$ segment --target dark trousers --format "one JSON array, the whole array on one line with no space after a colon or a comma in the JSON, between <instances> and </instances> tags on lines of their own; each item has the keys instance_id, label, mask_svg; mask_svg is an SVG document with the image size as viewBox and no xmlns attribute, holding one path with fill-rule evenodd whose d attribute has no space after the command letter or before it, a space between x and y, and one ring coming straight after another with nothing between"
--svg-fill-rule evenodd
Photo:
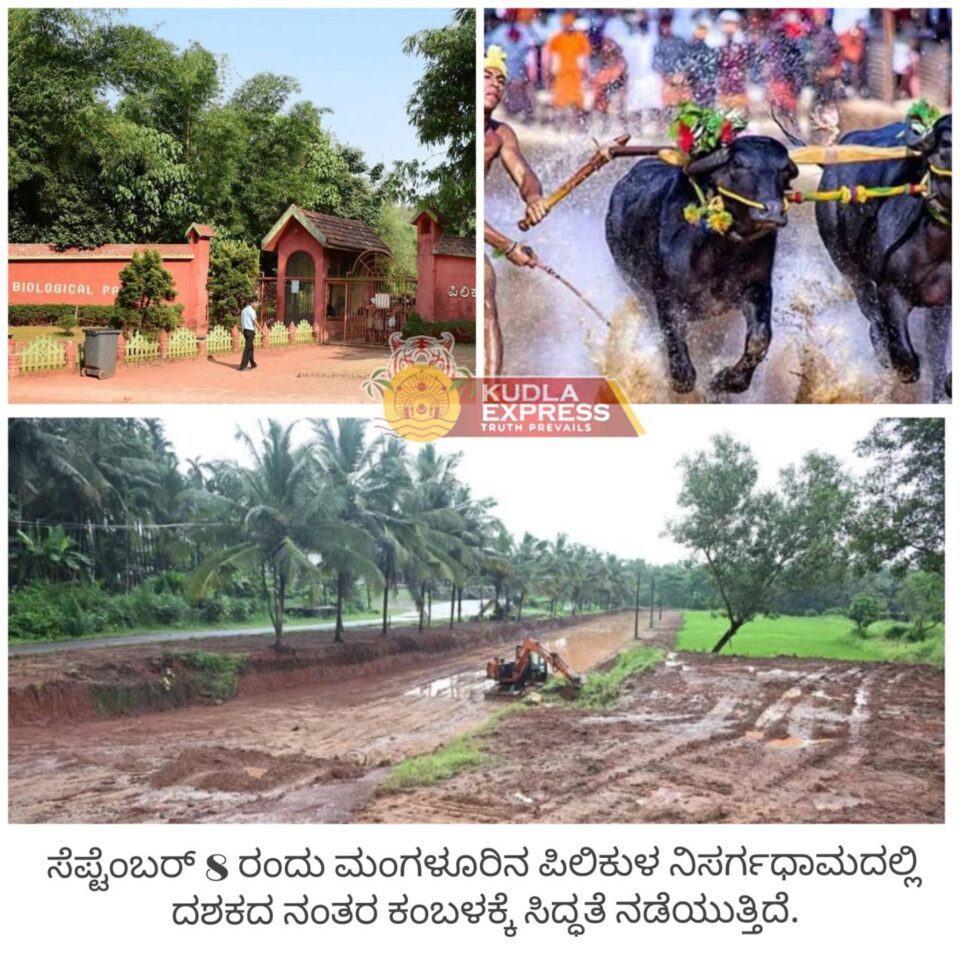
<instances>
[{"instance_id":1,"label":"dark trousers","mask_svg":"<svg viewBox=\"0 0 960 960\"><path fill-rule=\"evenodd\" d=\"M254 359L254 345L255 331L251 330L242 330L245 343L239 370L244 370L247 366L256 366Z\"/></svg>"}]
</instances>

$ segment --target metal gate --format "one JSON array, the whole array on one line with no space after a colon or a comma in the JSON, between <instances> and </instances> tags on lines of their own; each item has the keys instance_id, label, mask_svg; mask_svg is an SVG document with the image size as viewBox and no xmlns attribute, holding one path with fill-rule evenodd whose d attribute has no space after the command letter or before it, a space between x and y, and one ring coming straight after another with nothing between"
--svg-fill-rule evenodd
<instances>
[{"instance_id":1,"label":"metal gate","mask_svg":"<svg viewBox=\"0 0 960 960\"><path fill-rule=\"evenodd\" d=\"M279 321L286 327L306 319L319 328L319 343L386 345L391 334L402 330L416 303L417 279L401 273L392 259L374 251L368 251L358 256L351 270L342 278L286 277L283 294L284 316L278 318L278 281L276 277L260 277L258 320L270 326ZM323 283L321 303L324 310L320 316L314 316L314 282Z\"/></svg>"},{"instance_id":2,"label":"metal gate","mask_svg":"<svg viewBox=\"0 0 960 960\"><path fill-rule=\"evenodd\" d=\"M260 283L258 317L259 322L271 325L277 320L277 277L260 277Z\"/></svg>"},{"instance_id":3,"label":"metal gate","mask_svg":"<svg viewBox=\"0 0 960 960\"><path fill-rule=\"evenodd\" d=\"M327 341L333 343L385 345L392 333L401 331L416 303L416 279L399 273L393 260L373 252L361 254L345 278L326 280L326 319Z\"/></svg>"}]
</instances>

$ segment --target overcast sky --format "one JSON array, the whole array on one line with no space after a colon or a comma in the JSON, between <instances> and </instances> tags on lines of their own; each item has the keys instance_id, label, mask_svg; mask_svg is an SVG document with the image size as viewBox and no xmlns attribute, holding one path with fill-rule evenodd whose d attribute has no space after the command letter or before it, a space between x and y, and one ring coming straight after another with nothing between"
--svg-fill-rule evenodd
<instances>
[{"instance_id":1,"label":"overcast sky","mask_svg":"<svg viewBox=\"0 0 960 960\"><path fill-rule=\"evenodd\" d=\"M675 501L680 481L676 464L682 455L703 448L713 433L727 430L750 445L761 466L761 484L775 483L778 470L812 449L833 453L859 474L866 464L852 452L856 442L866 435L879 416L872 409L852 406L815 411L771 406L737 406L734 418L727 407L702 407L695 412L663 406L638 411L647 434L636 439L475 439L438 441L442 452L464 451L461 475L477 496L493 496L499 504L496 512L516 537L526 531L546 539L562 531L578 542L625 557L641 557L657 563L684 559L685 549L660 536L666 519L676 513ZM179 458L239 458L243 452L233 438L237 423L256 434L258 416L212 407L203 410L204 428L197 430L197 413L172 411L163 418ZM301 440L310 438L309 424L303 423L297 433ZM298 419L281 413L280 420Z\"/></svg>"}]
</instances>

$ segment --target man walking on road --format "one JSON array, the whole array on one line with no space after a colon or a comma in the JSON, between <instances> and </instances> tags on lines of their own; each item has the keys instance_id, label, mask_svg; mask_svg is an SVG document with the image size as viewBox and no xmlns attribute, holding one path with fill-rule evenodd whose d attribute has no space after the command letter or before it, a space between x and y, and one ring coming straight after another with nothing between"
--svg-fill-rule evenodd
<instances>
[{"instance_id":1,"label":"man walking on road","mask_svg":"<svg viewBox=\"0 0 960 960\"><path fill-rule=\"evenodd\" d=\"M254 359L254 342L257 325L257 316L255 306L257 302L256 297L251 297L241 312L240 319L240 326L244 341L244 348L239 368L240 372L249 368L254 369L258 366Z\"/></svg>"}]
</instances>

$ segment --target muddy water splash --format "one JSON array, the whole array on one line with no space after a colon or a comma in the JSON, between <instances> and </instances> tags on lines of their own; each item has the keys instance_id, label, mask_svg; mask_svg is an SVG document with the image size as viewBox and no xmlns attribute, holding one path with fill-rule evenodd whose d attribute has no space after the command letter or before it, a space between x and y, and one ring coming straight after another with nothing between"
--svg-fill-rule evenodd
<instances>
[{"instance_id":1,"label":"muddy water splash","mask_svg":"<svg viewBox=\"0 0 960 960\"><path fill-rule=\"evenodd\" d=\"M789 225L780 232L773 281L773 338L766 361L757 369L751 389L741 395L714 395L707 389L711 376L740 357L746 332L739 310L692 323L688 340L699 382L692 394L680 395L671 390L655 315L635 299L618 274L605 240L605 219L611 190L630 168L630 160L616 160L588 180L554 210L543 224L523 236L541 258L584 292L611 321L610 332L556 281L540 273L497 262L498 302L505 349L505 374L602 375L616 377L632 402L702 402L835 403L926 402L930 394L930 366L923 352L924 335L922 314L914 312L910 331L923 359L923 376L917 384L903 385L876 361L864 319L844 278L837 272L818 235L812 204L791 208ZM521 144L547 190L554 188L590 156L593 147L586 134L517 128ZM485 217L513 237L523 209L510 180L496 168L487 181ZM804 167L795 187L813 190L820 175L814 167Z\"/></svg>"}]
</instances>

